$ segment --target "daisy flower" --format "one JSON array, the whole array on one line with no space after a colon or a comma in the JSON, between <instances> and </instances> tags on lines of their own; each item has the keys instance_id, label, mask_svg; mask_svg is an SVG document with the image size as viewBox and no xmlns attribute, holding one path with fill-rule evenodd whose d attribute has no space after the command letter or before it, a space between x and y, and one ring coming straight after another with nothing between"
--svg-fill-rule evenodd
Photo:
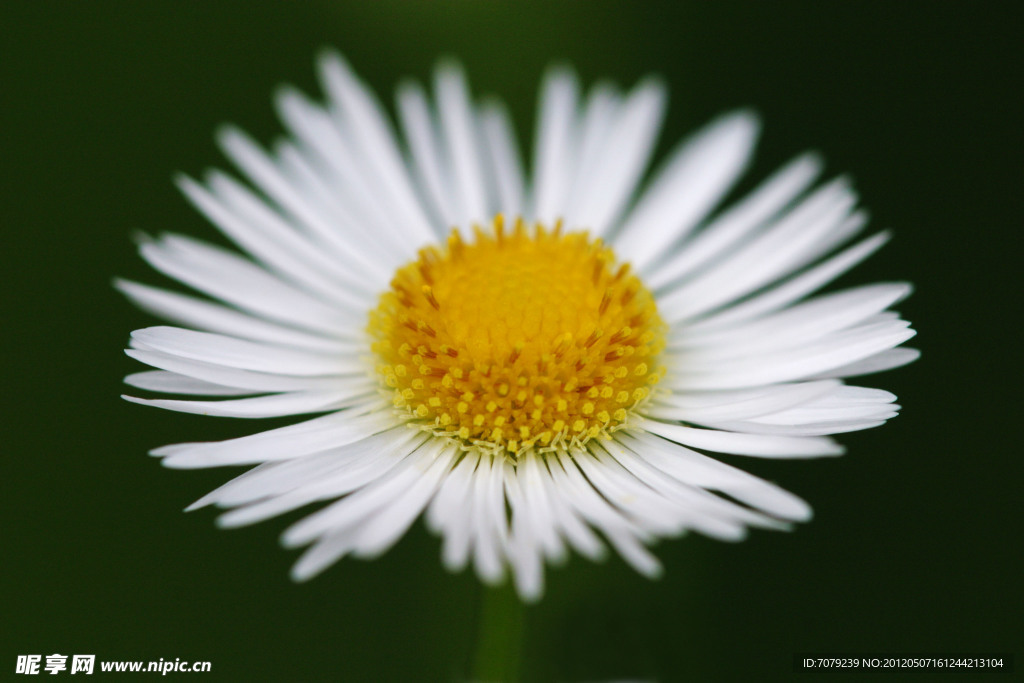
<instances>
[{"instance_id":1,"label":"daisy flower","mask_svg":"<svg viewBox=\"0 0 1024 683\"><path fill-rule=\"evenodd\" d=\"M247 182L215 170L201 180L179 177L181 191L240 251L179 235L141 239L140 254L156 270L198 292L200 296L128 281L116 284L135 304L180 326L149 327L132 332L128 355L156 369L127 376L131 387L185 398L125 398L136 403L190 413L248 418L318 414L295 424L220 442L174 444L152 451L171 469L256 465L189 507L221 506L223 528L251 524L315 503L323 506L283 532L284 546L309 546L291 571L295 580L307 580L346 555L372 559L392 546L420 516L442 539L442 563L453 571L472 565L482 581L495 585L511 575L523 600L541 596L545 563L561 563L571 550L598 561L612 548L641 573L656 577L661 567L647 546L691 530L729 542L742 539L750 528L785 529L812 516L805 501L708 454L777 458L833 457L843 451L828 435L879 426L898 413L891 392L845 384L845 379L913 361L918 352L898 347L915 333L889 308L911 291L907 283L877 284L817 295L819 289L870 255L888 239L884 232L850 243L867 220L845 178L818 183L822 163L815 155L800 155L728 208L719 205L749 161L760 126L748 110L726 114L674 148L656 171L646 172L667 98L660 82L646 79L627 93L603 83L584 93L569 69L551 69L541 87L531 172L524 172L512 125L500 102L473 100L460 67L446 62L435 71L432 95L413 82L397 88L397 126L343 59L330 53L319 62L326 104L284 87L275 100L289 135L268 151L234 127L220 131L219 144Z\"/></svg>"}]
</instances>

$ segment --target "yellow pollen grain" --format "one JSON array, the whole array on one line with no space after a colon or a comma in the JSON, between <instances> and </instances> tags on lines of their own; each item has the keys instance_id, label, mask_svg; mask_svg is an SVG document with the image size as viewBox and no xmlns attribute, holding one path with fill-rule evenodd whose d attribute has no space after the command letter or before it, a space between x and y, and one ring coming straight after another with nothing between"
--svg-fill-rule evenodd
<instances>
[{"instance_id":1,"label":"yellow pollen grain","mask_svg":"<svg viewBox=\"0 0 1024 683\"><path fill-rule=\"evenodd\" d=\"M585 233L517 222L508 227L499 215L490 226L474 228L470 239L453 230L445 245L422 248L416 260L398 269L368 321L382 387L393 394L393 402L426 430L461 441L466 447L512 453L551 444L560 449L608 434L625 424L635 407L647 399L660 374L650 371L664 347L666 326L660 318L652 295L626 264L618 264L610 248Z\"/></svg>"}]
</instances>

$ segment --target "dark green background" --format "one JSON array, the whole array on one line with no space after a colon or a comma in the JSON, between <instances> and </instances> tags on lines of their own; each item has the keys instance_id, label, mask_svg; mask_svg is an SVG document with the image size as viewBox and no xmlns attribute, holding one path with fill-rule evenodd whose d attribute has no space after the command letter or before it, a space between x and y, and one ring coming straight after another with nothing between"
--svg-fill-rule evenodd
<instances>
[{"instance_id":1,"label":"dark green background","mask_svg":"<svg viewBox=\"0 0 1024 683\"><path fill-rule=\"evenodd\" d=\"M157 444L247 434L255 425L151 410L120 401L121 377L140 368L121 353L130 330L156 322L123 301L109 285L115 275L160 282L134 254L132 232L173 230L208 238L215 233L175 192L170 175L224 165L210 137L218 123L235 121L266 142L281 132L269 103L273 87L289 81L315 93L314 54L323 45L337 46L389 104L393 85L404 75L426 78L437 56L452 54L465 63L476 93L497 93L509 102L523 139L530 139L538 76L553 59L572 62L588 83L603 76L628 84L653 71L668 79L672 98L660 149L722 110L750 104L762 112L767 129L753 174L760 177L804 148L822 149L833 173L851 172L878 227L894 228L896 240L839 284L907 278L919 289L900 309L919 328L923 358L913 366L866 381L897 392L906 412L886 428L841 437L851 452L839 460L775 462L730 459L810 500L817 518L792 534L758 532L738 546L693 537L659 544L666 578L648 583L615 559L597 566L577 558L550 573L546 599L529 611L523 672L528 680L578 681L640 676L673 680L769 680L790 678L794 651L1014 651L1021 655L1021 385L1020 344L1022 135L1019 3L882 2L522 3L460 2L124 2L8 2L0 13L3 311L2 479L4 491L0 672L13 673L16 654L95 653L101 659L209 659L217 680L450 680L462 675L472 647L479 587L470 574L451 576L439 566L439 542L420 527L375 563L347 560L310 584L293 585L286 574L296 555L276 545L287 519L229 532L216 530L209 510L184 516L180 509L230 476L224 471L171 472L144 454Z\"/></svg>"}]
</instances>

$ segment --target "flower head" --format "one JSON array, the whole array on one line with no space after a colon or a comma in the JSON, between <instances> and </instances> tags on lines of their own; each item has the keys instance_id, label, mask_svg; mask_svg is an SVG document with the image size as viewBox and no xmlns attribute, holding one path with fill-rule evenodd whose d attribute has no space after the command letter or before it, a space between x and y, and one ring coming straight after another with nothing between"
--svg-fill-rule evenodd
<instances>
[{"instance_id":1,"label":"flower head","mask_svg":"<svg viewBox=\"0 0 1024 683\"><path fill-rule=\"evenodd\" d=\"M252 186L213 170L202 183L182 177L181 190L245 255L176 234L143 241L140 253L154 268L205 295L199 297L123 280L117 284L135 303L182 326L134 331L127 354L157 369L125 378L135 388L193 398L128 400L178 411L250 418L322 413L297 424L222 442L176 444L154 450L170 468L257 465L192 505L229 508L218 520L224 527L250 524L320 501L328 504L284 532L286 546L310 546L292 571L302 581L347 555L372 558L394 544L420 515L443 540L443 562L453 570L472 564L483 581L500 583L510 571L524 600L542 594L544 563L563 560L570 549L599 560L609 544L638 571L653 576L661 571L649 543L692 530L725 540L741 540L749 527L781 529L811 516L806 502L704 453L796 458L837 455L842 449L827 435L881 425L899 409L889 392L847 385L842 379L907 364L918 352L897 347L915 333L888 308L910 292L906 284L880 284L811 296L885 243L884 232L844 247L866 222L849 185L841 179L813 187L821 169L814 155L801 155L728 209L717 206L748 162L759 126L749 111L723 116L679 146L640 190L664 106L662 85L646 80L626 95L605 84L582 96L573 73L553 69L542 86L533 170L527 182L508 117L498 103L475 105L457 65L438 67L433 101L415 84L398 89L399 137L382 108L340 57L330 54L320 64L328 102L323 107L288 89L277 100L291 136L268 153L235 128L223 131L219 141Z\"/></svg>"}]
</instances>

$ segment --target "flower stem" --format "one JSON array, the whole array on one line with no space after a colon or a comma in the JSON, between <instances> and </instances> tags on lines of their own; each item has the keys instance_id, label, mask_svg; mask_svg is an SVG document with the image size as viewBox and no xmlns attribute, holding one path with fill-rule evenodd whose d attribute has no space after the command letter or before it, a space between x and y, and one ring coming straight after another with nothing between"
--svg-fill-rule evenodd
<instances>
[{"instance_id":1,"label":"flower stem","mask_svg":"<svg viewBox=\"0 0 1024 683\"><path fill-rule=\"evenodd\" d=\"M525 630L525 608L510 582L498 587L482 586L480 611L478 618L478 635L474 660L472 682L477 683L513 683L519 679L519 667L521 659L522 641Z\"/></svg>"}]
</instances>

